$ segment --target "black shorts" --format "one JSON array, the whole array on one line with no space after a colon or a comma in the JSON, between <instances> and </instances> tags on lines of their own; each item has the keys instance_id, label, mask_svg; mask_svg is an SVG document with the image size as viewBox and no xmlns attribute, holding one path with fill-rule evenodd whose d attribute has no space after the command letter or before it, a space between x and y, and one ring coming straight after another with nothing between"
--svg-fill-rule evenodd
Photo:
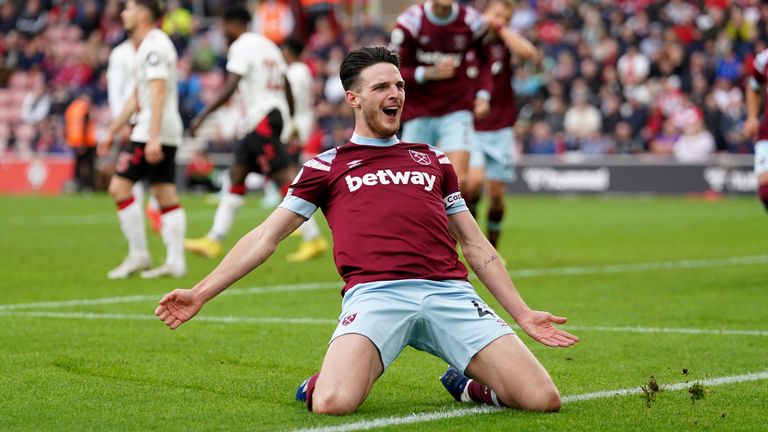
<instances>
[{"instance_id":1,"label":"black shorts","mask_svg":"<svg viewBox=\"0 0 768 432\"><path fill-rule=\"evenodd\" d=\"M279 110L273 109L252 132L248 133L242 140L237 143L234 150L235 164L243 166L249 171L269 176L286 168L292 163L284 144L279 140L283 127L283 119Z\"/></svg>"},{"instance_id":2,"label":"black shorts","mask_svg":"<svg viewBox=\"0 0 768 432\"><path fill-rule=\"evenodd\" d=\"M116 175L130 180L134 183L142 179L146 179L150 184L161 183L175 183L175 171L176 165L175 161L176 147L163 145L162 150L164 154L164 158L156 164L153 165L146 162L144 149L146 144L137 142L131 141L122 149L117 158L116 167Z\"/></svg>"}]
</instances>

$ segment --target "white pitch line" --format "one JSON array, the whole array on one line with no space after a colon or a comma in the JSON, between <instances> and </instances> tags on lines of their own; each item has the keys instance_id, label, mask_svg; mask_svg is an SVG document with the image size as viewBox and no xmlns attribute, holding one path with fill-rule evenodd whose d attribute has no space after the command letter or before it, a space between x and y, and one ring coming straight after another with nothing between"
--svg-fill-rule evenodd
<instances>
[{"instance_id":1,"label":"white pitch line","mask_svg":"<svg viewBox=\"0 0 768 432\"><path fill-rule=\"evenodd\" d=\"M118 320L141 321L159 321L157 316L149 314L126 314L104 313L64 312L35 311L27 312L6 312L0 311L0 317L4 316L23 317L46 318L67 319L90 320ZM239 323L268 324L309 324L316 325L323 324L334 325L339 322L334 319L297 318L283 317L244 317L222 316L196 316L193 321L224 323L230 324Z\"/></svg>"},{"instance_id":2,"label":"white pitch line","mask_svg":"<svg viewBox=\"0 0 768 432\"><path fill-rule=\"evenodd\" d=\"M348 432L393 426L420 423L474 415L504 411L499 408L484 406L479 406L473 408L413 414L400 417L390 417L344 424L333 426L299 429L293 432ZM702 380L694 380L668 385L661 385L662 389L668 391L677 391L689 388L694 383L699 383L706 386L715 386L763 380L768 379L768 370L757 373L749 373L741 375L720 377ZM589 400L642 394L642 390L638 387L563 396L561 400L563 404Z\"/></svg>"},{"instance_id":3,"label":"white pitch line","mask_svg":"<svg viewBox=\"0 0 768 432\"><path fill-rule=\"evenodd\" d=\"M632 263L598 266L593 266L527 269L511 270L510 274L514 279L553 276L596 274L659 270L687 269L698 268L738 266L768 263L768 255L732 257L693 260L685 260L662 262L650 262ZM13 304L0 304L0 311L9 310L68 307L141 302L159 300L161 294L155 295L142 295L88 299L80 299ZM303 291L322 290L334 288L340 290L344 282L327 282L279 285L244 288L230 288L221 295L243 295L260 294L276 292ZM477 277L472 273L473 278Z\"/></svg>"},{"instance_id":4,"label":"white pitch line","mask_svg":"<svg viewBox=\"0 0 768 432\"><path fill-rule=\"evenodd\" d=\"M709 335L758 336L768 336L768 330L711 329L681 328L626 327L612 326L595 326L569 325L562 328L569 330L606 332L660 334L686 334ZM105 313L70 312L30 311L21 312L11 311L0 311L0 316L70 319L99 320L123 320L152 321L157 320L156 316L149 314L127 314ZM291 317L253 317L231 316L211 316L199 315L194 318L194 322L201 321L234 324L268 324L272 323L281 324L296 324L333 325L337 324L337 320L331 319L301 317L297 318Z\"/></svg>"}]
</instances>

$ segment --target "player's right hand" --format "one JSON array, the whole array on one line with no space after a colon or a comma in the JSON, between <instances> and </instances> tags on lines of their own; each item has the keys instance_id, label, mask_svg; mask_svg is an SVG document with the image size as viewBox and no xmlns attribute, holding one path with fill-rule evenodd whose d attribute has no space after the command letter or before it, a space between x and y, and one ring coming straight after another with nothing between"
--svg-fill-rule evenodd
<instances>
[{"instance_id":1,"label":"player's right hand","mask_svg":"<svg viewBox=\"0 0 768 432\"><path fill-rule=\"evenodd\" d=\"M743 126L743 132L745 137L750 139L755 137L759 128L759 119L755 118L748 117L745 122Z\"/></svg>"},{"instance_id":2,"label":"player's right hand","mask_svg":"<svg viewBox=\"0 0 768 432\"><path fill-rule=\"evenodd\" d=\"M183 323L189 320L199 312L203 305L203 301L196 296L191 289L177 289L165 295L159 302L159 305L155 311L156 316L168 326L172 330L176 329Z\"/></svg>"},{"instance_id":3,"label":"player's right hand","mask_svg":"<svg viewBox=\"0 0 768 432\"><path fill-rule=\"evenodd\" d=\"M107 134L97 144L97 155L100 157L106 156L109 154L112 144L114 140L114 135L108 131Z\"/></svg>"},{"instance_id":4,"label":"player's right hand","mask_svg":"<svg viewBox=\"0 0 768 432\"><path fill-rule=\"evenodd\" d=\"M191 122L190 125L189 132L191 137L195 137L199 128L203 122L204 118L200 116L195 116Z\"/></svg>"},{"instance_id":5,"label":"player's right hand","mask_svg":"<svg viewBox=\"0 0 768 432\"><path fill-rule=\"evenodd\" d=\"M448 58L444 58L437 63L429 68L428 79L433 80L441 80L448 79L453 77L455 73L455 68L452 59Z\"/></svg>"}]
</instances>

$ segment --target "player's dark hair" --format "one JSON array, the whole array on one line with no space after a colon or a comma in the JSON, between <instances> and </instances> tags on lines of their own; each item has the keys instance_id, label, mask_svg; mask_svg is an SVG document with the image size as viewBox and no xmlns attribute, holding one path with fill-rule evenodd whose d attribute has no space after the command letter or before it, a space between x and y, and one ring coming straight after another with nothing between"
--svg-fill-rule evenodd
<instances>
[{"instance_id":1,"label":"player's dark hair","mask_svg":"<svg viewBox=\"0 0 768 432\"><path fill-rule=\"evenodd\" d=\"M294 37L289 37L284 41L282 45L298 59L303 51L305 46L302 40L298 38Z\"/></svg>"},{"instance_id":2,"label":"player's dark hair","mask_svg":"<svg viewBox=\"0 0 768 432\"><path fill-rule=\"evenodd\" d=\"M243 5L237 4L233 4L226 9L223 15L224 21L233 22L237 22L247 26L250 22L252 18L250 13Z\"/></svg>"},{"instance_id":3,"label":"player's dark hair","mask_svg":"<svg viewBox=\"0 0 768 432\"><path fill-rule=\"evenodd\" d=\"M344 90L347 91L355 85L362 70L372 65L380 63L389 63L395 65L399 70L400 66L400 60L398 54L385 46L369 46L357 49L347 54L340 67L340 76Z\"/></svg>"},{"instance_id":4,"label":"player's dark hair","mask_svg":"<svg viewBox=\"0 0 768 432\"><path fill-rule=\"evenodd\" d=\"M163 13L163 8L159 0L135 0L136 4L148 10L152 16L152 21L156 21L162 17Z\"/></svg>"}]
</instances>

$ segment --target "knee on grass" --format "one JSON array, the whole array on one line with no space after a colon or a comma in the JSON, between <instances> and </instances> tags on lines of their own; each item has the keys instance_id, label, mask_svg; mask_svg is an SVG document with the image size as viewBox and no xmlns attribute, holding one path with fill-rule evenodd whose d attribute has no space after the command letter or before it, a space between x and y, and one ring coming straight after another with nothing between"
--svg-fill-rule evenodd
<instances>
[{"instance_id":1,"label":"knee on grass","mask_svg":"<svg viewBox=\"0 0 768 432\"><path fill-rule=\"evenodd\" d=\"M338 390L334 390L329 392L315 392L312 398L312 412L317 414L334 415L343 415L350 414L356 411L360 402L354 397L346 392Z\"/></svg>"}]
</instances>

